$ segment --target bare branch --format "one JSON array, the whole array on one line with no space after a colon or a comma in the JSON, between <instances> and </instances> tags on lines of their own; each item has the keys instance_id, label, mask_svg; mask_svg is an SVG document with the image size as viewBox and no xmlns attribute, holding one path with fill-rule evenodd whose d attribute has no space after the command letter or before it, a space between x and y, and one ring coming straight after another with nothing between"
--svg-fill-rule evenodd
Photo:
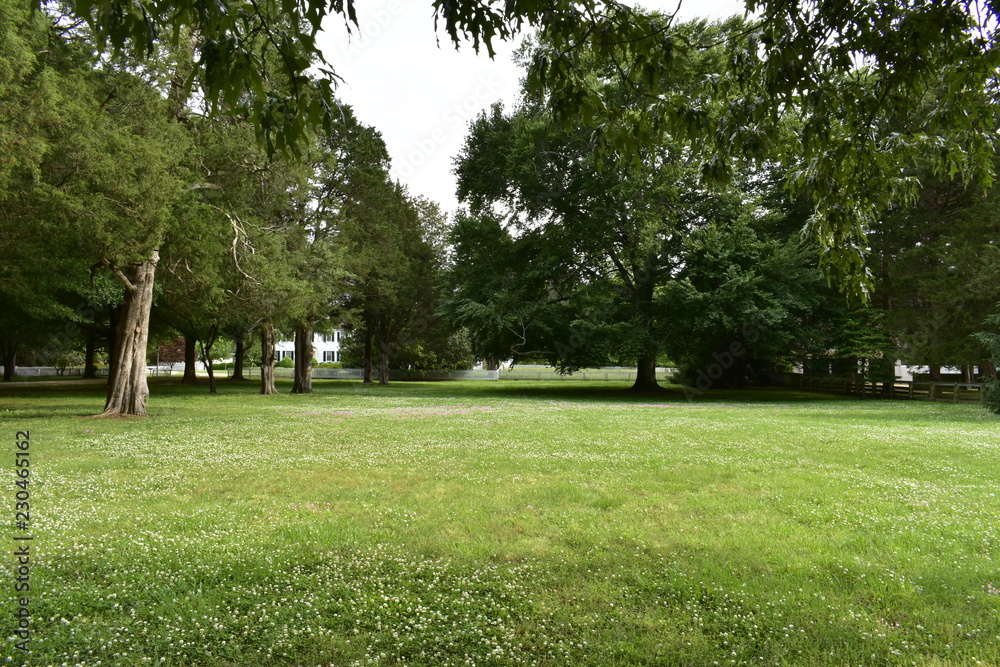
<instances>
[{"instance_id":1,"label":"bare branch","mask_svg":"<svg viewBox=\"0 0 1000 667\"><path fill-rule=\"evenodd\" d=\"M235 215L216 206L212 205L212 208L226 217L230 222L233 228L234 234L231 249L235 267L240 274L255 285L261 285L260 281L244 271L240 265L238 248L241 244L250 254L255 254L255 250L247 239L247 234L244 228L243 222Z\"/></svg>"},{"instance_id":2,"label":"bare branch","mask_svg":"<svg viewBox=\"0 0 1000 667\"><path fill-rule=\"evenodd\" d=\"M111 268L112 272L120 279L125 286L129 293L135 293L137 289L128 278L122 272L118 266L112 265Z\"/></svg>"}]
</instances>

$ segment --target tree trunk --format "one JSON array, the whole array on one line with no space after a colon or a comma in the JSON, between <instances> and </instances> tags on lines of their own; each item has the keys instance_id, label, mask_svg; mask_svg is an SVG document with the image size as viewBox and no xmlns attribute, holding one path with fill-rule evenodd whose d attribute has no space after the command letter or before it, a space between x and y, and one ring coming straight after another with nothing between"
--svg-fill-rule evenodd
<instances>
[{"instance_id":1,"label":"tree trunk","mask_svg":"<svg viewBox=\"0 0 1000 667\"><path fill-rule=\"evenodd\" d=\"M1 353L2 353L3 373L3 382L12 382L13 380L16 367L16 353L19 345L12 335L9 337L4 337Z\"/></svg>"},{"instance_id":2,"label":"tree trunk","mask_svg":"<svg viewBox=\"0 0 1000 667\"><path fill-rule=\"evenodd\" d=\"M109 326L107 332L108 362L108 384L111 385L111 379L115 373L115 367L117 356L117 348L116 335L121 316L122 308L120 307L111 307L108 312L109 318Z\"/></svg>"},{"instance_id":3,"label":"tree trunk","mask_svg":"<svg viewBox=\"0 0 1000 667\"><path fill-rule=\"evenodd\" d=\"M380 385L389 385L389 347L385 337L380 336L378 339L378 344L380 356Z\"/></svg>"},{"instance_id":4,"label":"tree trunk","mask_svg":"<svg viewBox=\"0 0 1000 667\"><path fill-rule=\"evenodd\" d=\"M147 365L146 361L149 318L152 300L155 271L159 256L158 250L154 250L150 259L140 264L131 265L131 277L119 276L126 285L126 293L116 333L114 371L110 378L107 402L102 416L122 416L126 415L145 416L149 392L146 379Z\"/></svg>"},{"instance_id":5,"label":"tree trunk","mask_svg":"<svg viewBox=\"0 0 1000 667\"><path fill-rule=\"evenodd\" d=\"M980 373L984 375L993 380L997 380L997 369L996 365L992 360L984 361L980 368Z\"/></svg>"},{"instance_id":6,"label":"tree trunk","mask_svg":"<svg viewBox=\"0 0 1000 667\"><path fill-rule=\"evenodd\" d=\"M372 363L372 335L369 330L365 330L364 335L364 348L363 371L363 382L371 384L373 380Z\"/></svg>"},{"instance_id":7,"label":"tree trunk","mask_svg":"<svg viewBox=\"0 0 1000 667\"><path fill-rule=\"evenodd\" d=\"M246 381L244 374L243 359L245 351L245 340L243 334L235 338L235 345L234 368L232 379L236 381Z\"/></svg>"},{"instance_id":8,"label":"tree trunk","mask_svg":"<svg viewBox=\"0 0 1000 667\"><path fill-rule=\"evenodd\" d=\"M265 322L261 329L261 347L262 351L261 364L261 387L260 394L265 395L277 394L274 377L275 361L275 340L273 327L271 323Z\"/></svg>"},{"instance_id":9,"label":"tree trunk","mask_svg":"<svg viewBox=\"0 0 1000 667\"><path fill-rule=\"evenodd\" d=\"M197 356L197 340L195 336L189 333L184 335L185 345L185 364L184 373L181 382L188 384L197 384L196 370Z\"/></svg>"},{"instance_id":10,"label":"tree trunk","mask_svg":"<svg viewBox=\"0 0 1000 667\"><path fill-rule=\"evenodd\" d=\"M935 382L941 382L941 369L940 365L929 365L929 375L930 381Z\"/></svg>"},{"instance_id":11,"label":"tree trunk","mask_svg":"<svg viewBox=\"0 0 1000 667\"><path fill-rule=\"evenodd\" d=\"M652 355L645 355L638 358L636 379L631 389L634 391L657 391L661 388L656 379L656 357Z\"/></svg>"},{"instance_id":12,"label":"tree trunk","mask_svg":"<svg viewBox=\"0 0 1000 667\"><path fill-rule=\"evenodd\" d=\"M494 371L499 369L499 364L495 357L491 355L487 357L485 365L485 369L489 371Z\"/></svg>"},{"instance_id":13,"label":"tree trunk","mask_svg":"<svg viewBox=\"0 0 1000 667\"><path fill-rule=\"evenodd\" d=\"M208 332L200 342L202 362L206 369L209 380L209 392L216 395L217 391L214 374L214 367L212 353L212 348L218 337L218 324L213 324Z\"/></svg>"},{"instance_id":14,"label":"tree trunk","mask_svg":"<svg viewBox=\"0 0 1000 667\"><path fill-rule=\"evenodd\" d=\"M211 358L207 358L204 362L208 375L209 381L209 392L212 394L216 394L217 392L214 374L213 364Z\"/></svg>"},{"instance_id":15,"label":"tree trunk","mask_svg":"<svg viewBox=\"0 0 1000 667\"><path fill-rule=\"evenodd\" d=\"M651 257L641 271L639 267L633 268L632 275L636 276L633 297L635 303L634 308L641 316L645 326L645 334L650 336L654 321L654 311L653 306L655 290L655 282L649 269L656 264ZM661 389L656 380L656 358L655 345L650 341L643 345L643 353L638 357L636 379L630 390L634 391L656 391Z\"/></svg>"},{"instance_id":16,"label":"tree trunk","mask_svg":"<svg viewBox=\"0 0 1000 667\"><path fill-rule=\"evenodd\" d=\"M297 394L312 393L311 379L313 351L313 328L311 323L297 325L295 333L295 375L292 393Z\"/></svg>"},{"instance_id":17,"label":"tree trunk","mask_svg":"<svg viewBox=\"0 0 1000 667\"><path fill-rule=\"evenodd\" d=\"M93 379L97 377L97 368L95 362L97 342L95 332L88 330L86 334L85 354L83 378Z\"/></svg>"}]
</instances>

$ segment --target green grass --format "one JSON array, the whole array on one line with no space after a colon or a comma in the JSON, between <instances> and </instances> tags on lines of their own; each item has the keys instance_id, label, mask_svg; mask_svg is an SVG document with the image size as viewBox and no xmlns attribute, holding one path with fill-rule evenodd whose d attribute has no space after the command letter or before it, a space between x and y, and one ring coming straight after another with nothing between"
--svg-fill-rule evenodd
<instances>
[{"instance_id":1,"label":"green grass","mask_svg":"<svg viewBox=\"0 0 1000 667\"><path fill-rule=\"evenodd\" d=\"M33 478L32 665L294 665L407 664L438 665L1000 665L1000 499L1000 421L978 406L857 400L781 391L715 392L691 403L681 393L635 397L616 385L581 383L402 383L377 388L344 381L316 382L314 395L258 397L255 385L220 382L221 395L154 379L150 419L108 420L88 418L103 406L102 386L11 387L0 390L0 408L8 533L13 532L13 440L16 429L31 428ZM0 613L9 620L15 607L10 549L0 562L6 571ZM23 658L7 640L0 660Z\"/></svg>"}]
</instances>

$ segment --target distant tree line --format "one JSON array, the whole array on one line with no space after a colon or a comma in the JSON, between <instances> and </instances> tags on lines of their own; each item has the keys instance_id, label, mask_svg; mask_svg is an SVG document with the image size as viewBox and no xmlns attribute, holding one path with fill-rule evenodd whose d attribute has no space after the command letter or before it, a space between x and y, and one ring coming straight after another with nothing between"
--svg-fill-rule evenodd
<instances>
[{"instance_id":1,"label":"distant tree line","mask_svg":"<svg viewBox=\"0 0 1000 667\"><path fill-rule=\"evenodd\" d=\"M353 2L259 5L249 12L199 0L179 12L170 2L31 4L0 0L0 351L8 378L20 356L78 349L89 372L102 353L110 367L106 415L146 413L145 367L150 344L183 336L188 371L199 357L209 367L231 345L238 364L253 345L259 350L262 393L274 393L275 340L284 334L296 338L294 392L310 392L311 334L347 324L368 380L394 363L437 365L542 358L566 371L602 363L634 363L637 389L656 389L656 363L673 361L688 383L730 387L798 363L885 378L892 360L995 371L996 256L997 14L994 3L932 2L813 5L773 0L747 2L760 19L686 23L615 3L433 3L451 38L489 47L525 22L540 29L522 53L527 72L522 103L513 110L495 108L475 122L455 167L465 208L450 225L434 203L414 198L389 178L389 158L380 136L332 97L334 77L315 46L315 32L329 11L356 23Z\"/></svg>"}]
</instances>

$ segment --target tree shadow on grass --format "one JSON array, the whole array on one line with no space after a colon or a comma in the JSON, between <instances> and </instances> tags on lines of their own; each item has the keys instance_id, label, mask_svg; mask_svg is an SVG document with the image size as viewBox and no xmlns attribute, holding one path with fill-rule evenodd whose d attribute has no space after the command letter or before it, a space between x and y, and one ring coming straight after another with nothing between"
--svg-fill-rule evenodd
<instances>
[{"instance_id":1,"label":"tree shadow on grass","mask_svg":"<svg viewBox=\"0 0 1000 667\"><path fill-rule=\"evenodd\" d=\"M675 385L666 386L657 391L634 391L629 382L535 381L516 381L480 382L405 383L412 393L459 399L472 397L558 401L647 405L654 404L681 407L702 404L717 404L815 402L854 400L849 397L766 387L701 392Z\"/></svg>"}]
</instances>

